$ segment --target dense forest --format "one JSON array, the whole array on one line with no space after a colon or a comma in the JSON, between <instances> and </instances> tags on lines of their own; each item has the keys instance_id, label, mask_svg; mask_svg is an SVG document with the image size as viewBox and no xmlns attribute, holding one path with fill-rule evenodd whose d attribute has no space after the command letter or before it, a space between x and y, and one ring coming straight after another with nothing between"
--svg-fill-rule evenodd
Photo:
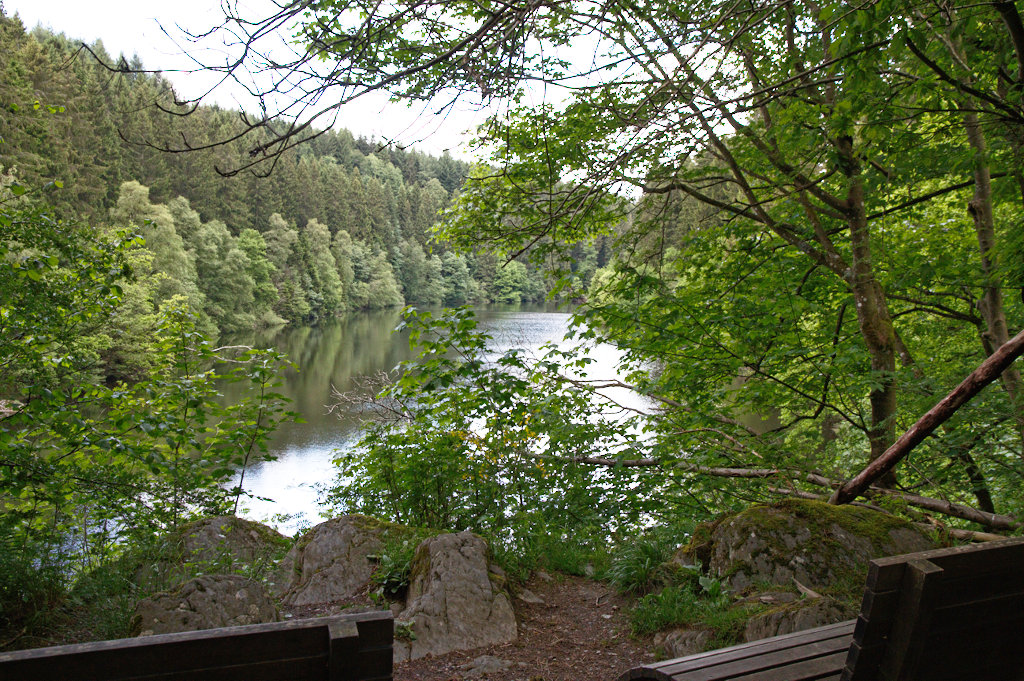
<instances>
[{"instance_id":1,"label":"dense forest","mask_svg":"<svg viewBox=\"0 0 1024 681\"><path fill-rule=\"evenodd\" d=\"M78 52L73 42L2 18L2 290L0 480L4 486L3 602L11 627L26 627L68 588L69 576L109 564L190 515L235 510L245 491L236 474L264 455L268 432L288 414L274 387L282 356L209 341L217 332L317 321L349 311L410 303L432 305L570 297L577 303L571 335L582 345L549 347L538 358L514 349L495 359L468 308L406 315L419 358L380 380L378 398L355 406L377 415L360 447L338 454L339 478L325 499L333 512L362 511L413 525L484 533L499 553L537 560L567 547L593 552L656 525L684 535L695 521L755 502L786 497L871 504L960 540L985 540L1024 529L1024 383L1016 360L1024 351L1024 29L1017 4L875 0L854 7L844 2L502 3L395 0L367 15L349 0L286 4L273 17L227 16L221 27L240 51L231 75L247 82L259 74L267 117L175 104L166 81L92 47L106 67ZM479 131L481 164L472 167L316 128L338 105L375 90L408 101L467 98L500 111ZM622 353L618 378L581 379L591 342L613 343ZM262 45L282 25L294 26L295 58L275 63ZM215 405L216 380L249 384L251 397L229 407ZM655 406L638 411L605 390L630 390ZM271 105L281 100L303 104L304 122Z\"/></svg>"},{"instance_id":2,"label":"dense forest","mask_svg":"<svg viewBox=\"0 0 1024 681\"><path fill-rule=\"evenodd\" d=\"M98 42L85 52L76 41L38 29L28 34L16 19L3 18L2 39L6 55L1 83L4 170L24 187L38 187L57 179L63 188L48 193L45 200L64 218L139 230L147 245L134 257L155 276L139 276L149 284L162 277L154 290L132 293L154 302L181 294L220 331L233 332L285 323L311 323L351 311L395 306L540 301L552 283L527 259L508 263L483 251L456 253L431 236L438 217L464 182L470 167L446 154L439 158L356 139L345 130L326 130L314 141L280 156L266 178L249 172L226 178L217 172L248 156L242 142L203 152L168 154L158 150L170 140L187 139L194 148L244 130L238 112L203 106L183 118L165 114L156 104L174 108L172 86L160 76L141 72L144 64L123 62L123 74L106 67L119 64ZM589 273L602 264L591 251Z\"/></svg>"}]
</instances>

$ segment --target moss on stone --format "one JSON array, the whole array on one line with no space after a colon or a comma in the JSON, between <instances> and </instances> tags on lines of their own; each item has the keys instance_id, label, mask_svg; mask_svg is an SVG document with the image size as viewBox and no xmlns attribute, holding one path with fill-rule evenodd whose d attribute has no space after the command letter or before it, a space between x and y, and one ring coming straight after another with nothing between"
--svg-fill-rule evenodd
<instances>
[{"instance_id":1,"label":"moss on stone","mask_svg":"<svg viewBox=\"0 0 1024 681\"><path fill-rule=\"evenodd\" d=\"M731 516L731 514L723 514L711 521L698 524L691 535L690 541L678 552L677 556L685 560L676 562L687 562L705 567L709 564L714 541L714 533L720 523Z\"/></svg>"},{"instance_id":2,"label":"moss on stone","mask_svg":"<svg viewBox=\"0 0 1024 681\"><path fill-rule=\"evenodd\" d=\"M935 544L914 526L901 518L859 506L835 506L812 500L788 499L774 503L757 505L698 528L684 552L739 592L756 591L756 582L774 582L790 588L797 581L823 594L851 604L859 603L868 561L872 558L931 548Z\"/></svg>"}]
</instances>

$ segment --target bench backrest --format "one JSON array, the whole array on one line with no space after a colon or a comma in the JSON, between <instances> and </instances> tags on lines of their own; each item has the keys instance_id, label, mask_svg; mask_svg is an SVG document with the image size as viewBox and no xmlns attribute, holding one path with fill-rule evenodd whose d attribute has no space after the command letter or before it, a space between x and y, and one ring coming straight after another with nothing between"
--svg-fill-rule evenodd
<instances>
[{"instance_id":1,"label":"bench backrest","mask_svg":"<svg viewBox=\"0 0 1024 681\"><path fill-rule=\"evenodd\" d=\"M1024 537L998 542L935 550L871 561L864 596L842 680L847 681L960 681L971 679L990 681L1024 681Z\"/></svg>"},{"instance_id":2,"label":"bench backrest","mask_svg":"<svg viewBox=\"0 0 1024 681\"><path fill-rule=\"evenodd\" d=\"M130 679L137 681L390 681L392 676L393 623L391 612L384 611L322 618L243 626L44 648L0 654L0 678L4 681L117 681Z\"/></svg>"}]
</instances>

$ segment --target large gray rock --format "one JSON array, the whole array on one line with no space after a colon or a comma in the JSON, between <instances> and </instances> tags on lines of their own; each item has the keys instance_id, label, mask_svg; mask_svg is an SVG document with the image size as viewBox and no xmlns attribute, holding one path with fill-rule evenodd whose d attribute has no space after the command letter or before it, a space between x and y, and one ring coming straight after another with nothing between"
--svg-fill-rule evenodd
<instances>
[{"instance_id":1,"label":"large gray rock","mask_svg":"<svg viewBox=\"0 0 1024 681\"><path fill-rule=\"evenodd\" d=\"M702 652L707 649L715 634L713 630L702 628L692 628L684 627L656 633L653 642L660 655L665 659L683 657Z\"/></svg>"},{"instance_id":2,"label":"large gray rock","mask_svg":"<svg viewBox=\"0 0 1024 681\"><path fill-rule=\"evenodd\" d=\"M192 577L203 574L228 574L242 572L264 578L272 589L279 590L290 576L290 567L280 561L292 541L271 528L256 522L232 516L220 516L198 520L184 526L164 539L160 559L142 564L135 572L135 582L144 588L165 590L173 588Z\"/></svg>"},{"instance_id":3,"label":"large gray rock","mask_svg":"<svg viewBox=\"0 0 1024 681\"><path fill-rule=\"evenodd\" d=\"M786 634L835 623L855 617L857 613L857 608L832 598L825 597L800 601L773 609L753 617L747 622L744 632L744 641L752 641L779 635Z\"/></svg>"},{"instance_id":4,"label":"large gray rock","mask_svg":"<svg viewBox=\"0 0 1024 681\"><path fill-rule=\"evenodd\" d=\"M412 573L406 609L396 618L399 622L410 622L414 640L396 640L394 658L399 661L512 641L517 638L517 626L509 598L502 588L502 578L490 569L486 542L468 531L455 534L443 534L423 541L418 547L412 566Z\"/></svg>"},{"instance_id":5,"label":"large gray rock","mask_svg":"<svg viewBox=\"0 0 1024 681\"><path fill-rule=\"evenodd\" d=\"M683 561L700 561L709 572L723 579L733 591L738 592L757 586L776 585L792 588L798 583L817 592L858 603L869 561L873 558L925 550L937 546L928 536L907 521L859 506L834 506L820 502L801 500L787 500L776 504L755 506L696 533L694 541L684 549Z\"/></svg>"},{"instance_id":6,"label":"large gray rock","mask_svg":"<svg viewBox=\"0 0 1024 681\"><path fill-rule=\"evenodd\" d=\"M136 605L133 629L136 635L147 635L180 632L277 621L278 613L271 597L260 583L237 575L206 575L188 581L172 592L162 592L142 600Z\"/></svg>"},{"instance_id":7,"label":"large gray rock","mask_svg":"<svg viewBox=\"0 0 1024 681\"><path fill-rule=\"evenodd\" d=\"M369 517L358 515L348 515L329 520L309 530L289 552L285 562L291 562L293 572L290 585L284 597L284 603L291 606L330 602L354 596L366 587L376 563L371 557L380 553L387 525Z\"/></svg>"}]
</instances>

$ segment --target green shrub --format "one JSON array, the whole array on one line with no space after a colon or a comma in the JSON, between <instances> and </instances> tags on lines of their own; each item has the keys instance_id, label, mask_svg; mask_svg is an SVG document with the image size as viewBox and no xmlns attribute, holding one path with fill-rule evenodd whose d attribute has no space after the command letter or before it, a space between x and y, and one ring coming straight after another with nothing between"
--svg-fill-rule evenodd
<instances>
[{"instance_id":1,"label":"green shrub","mask_svg":"<svg viewBox=\"0 0 1024 681\"><path fill-rule=\"evenodd\" d=\"M41 567L22 552L0 551L0 650L8 642L23 635L31 635L38 629L45 627L46 621L52 614L52 609L63 593L63 581L58 569Z\"/></svg>"},{"instance_id":2,"label":"green shrub","mask_svg":"<svg viewBox=\"0 0 1024 681\"><path fill-rule=\"evenodd\" d=\"M543 569L558 573L579 576L601 576L607 571L610 559L600 540L583 535L547 534L543 533L530 537L527 541L510 545L488 536L493 560L502 567L513 581L525 582L534 570Z\"/></svg>"},{"instance_id":3,"label":"green shrub","mask_svg":"<svg viewBox=\"0 0 1024 681\"><path fill-rule=\"evenodd\" d=\"M615 588L624 593L647 593L659 586L669 583L679 568L670 562L678 544L664 533L652 533L633 540L621 546L613 555L605 576Z\"/></svg>"},{"instance_id":4,"label":"green shrub","mask_svg":"<svg viewBox=\"0 0 1024 681\"><path fill-rule=\"evenodd\" d=\"M656 593L649 594L638 601L630 614L633 635L651 634L671 627L690 626L701 626L712 630L714 634L707 644L707 649L719 648L739 642L746 624L752 615L767 606L756 604L733 605L733 601L719 580L699 574L698 570L691 570L698 578L683 584L673 584Z\"/></svg>"},{"instance_id":5,"label":"green shrub","mask_svg":"<svg viewBox=\"0 0 1024 681\"><path fill-rule=\"evenodd\" d=\"M377 556L370 556L378 562L371 576L371 583L378 585L377 593L388 599L402 599L410 586L412 563L418 546L426 538L437 533L426 529L388 525L383 536L384 546Z\"/></svg>"},{"instance_id":6,"label":"green shrub","mask_svg":"<svg viewBox=\"0 0 1024 681\"><path fill-rule=\"evenodd\" d=\"M667 586L659 592L646 595L637 602L630 615L632 630L635 635L651 634L672 626L692 625L699 622L705 610L698 596L689 589L676 586Z\"/></svg>"}]
</instances>

